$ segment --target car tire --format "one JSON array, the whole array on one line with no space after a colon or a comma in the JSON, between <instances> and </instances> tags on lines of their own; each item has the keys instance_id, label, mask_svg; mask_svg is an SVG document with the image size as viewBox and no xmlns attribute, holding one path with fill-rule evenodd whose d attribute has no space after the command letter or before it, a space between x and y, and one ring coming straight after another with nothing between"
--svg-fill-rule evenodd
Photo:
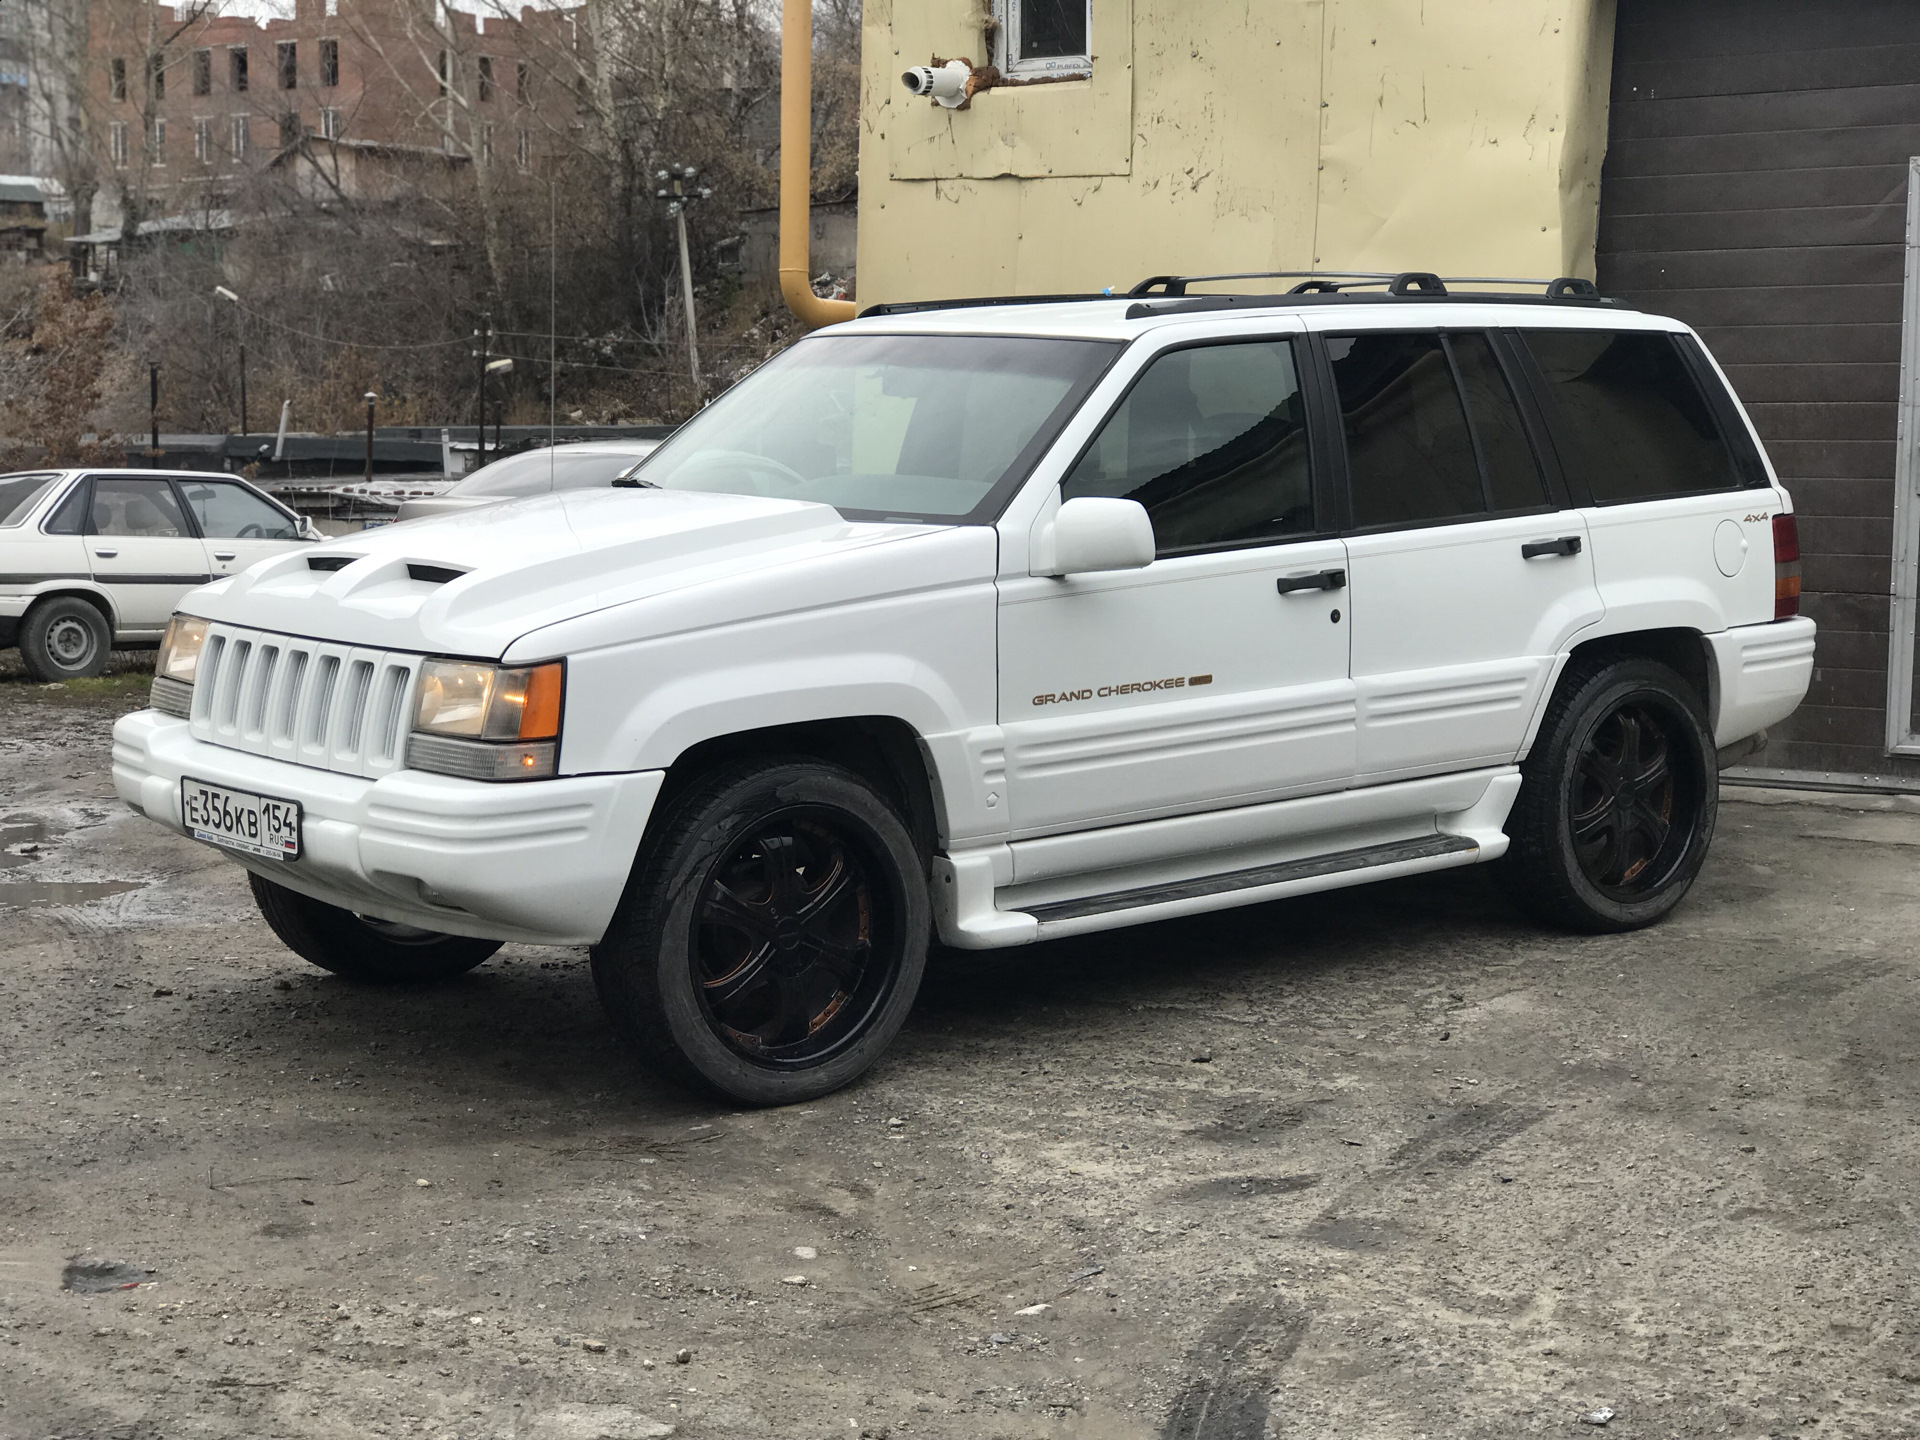
<instances>
[{"instance_id":1,"label":"car tire","mask_svg":"<svg viewBox=\"0 0 1920 1440\"><path fill-rule=\"evenodd\" d=\"M502 942L433 932L365 916L311 898L250 872L250 884L257 907L272 931L290 950L319 967L356 983L384 985L424 984L450 979L476 968L498 950Z\"/></svg>"},{"instance_id":2,"label":"car tire","mask_svg":"<svg viewBox=\"0 0 1920 1440\"><path fill-rule=\"evenodd\" d=\"M24 616L17 642L24 668L34 678L43 682L60 682L97 676L105 669L111 655L112 635L108 621L93 604L73 596L58 596L39 602Z\"/></svg>"},{"instance_id":3,"label":"car tire","mask_svg":"<svg viewBox=\"0 0 1920 1440\"><path fill-rule=\"evenodd\" d=\"M1717 759L1703 703L1693 687L1669 666L1647 659L1574 660L1561 678L1530 753L1521 766L1523 784L1505 828L1512 845L1498 869L1507 892L1521 908L1541 921L1592 934L1638 929L1662 918L1684 898L1704 862L1717 820Z\"/></svg>"},{"instance_id":4,"label":"car tire","mask_svg":"<svg viewBox=\"0 0 1920 1440\"><path fill-rule=\"evenodd\" d=\"M845 1086L870 1068L893 1040L913 1004L925 968L931 921L925 866L897 810L865 780L839 767L798 759L758 761L717 771L683 791L652 828L610 929L591 954L594 979L609 1019L645 1062L671 1080L747 1105L774 1105L811 1100Z\"/></svg>"}]
</instances>

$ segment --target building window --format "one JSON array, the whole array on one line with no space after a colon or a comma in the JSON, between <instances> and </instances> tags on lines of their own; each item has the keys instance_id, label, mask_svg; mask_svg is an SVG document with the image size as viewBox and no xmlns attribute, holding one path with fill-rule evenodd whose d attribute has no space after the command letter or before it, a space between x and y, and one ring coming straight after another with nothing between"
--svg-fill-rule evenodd
<instances>
[{"instance_id":1,"label":"building window","mask_svg":"<svg viewBox=\"0 0 1920 1440\"><path fill-rule=\"evenodd\" d=\"M530 63L525 60L516 61L515 72L516 100L523 105L530 103L532 78Z\"/></svg>"},{"instance_id":2,"label":"building window","mask_svg":"<svg viewBox=\"0 0 1920 1440\"><path fill-rule=\"evenodd\" d=\"M480 103L490 102L494 95L494 62L491 56L480 56L477 63L478 83L478 99Z\"/></svg>"},{"instance_id":3,"label":"building window","mask_svg":"<svg viewBox=\"0 0 1920 1440\"><path fill-rule=\"evenodd\" d=\"M340 138L341 133L340 112L337 108L327 107L320 111L320 132L323 139L332 140Z\"/></svg>"},{"instance_id":4,"label":"building window","mask_svg":"<svg viewBox=\"0 0 1920 1440\"><path fill-rule=\"evenodd\" d=\"M297 112L287 112L279 118L279 140L282 148L290 147L298 143L305 133L304 126L301 118Z\"/></svg>"},{"instance_id":5,"label":"building window","mask_svg":"<svg viewBox=\"0 0 1920 1440\"><path fill-rule=\"evenodd\" d=\"M319 43L320 86L327 88L337 87L339 83L339 43L337 39L322 39Z\"/></svg>"},{"instance_id":6,"label":"building window","mask_svg":"<svg viewBox=\"0 0 1920 1440\"><path fill-rule=\"evenodd\" d=\"M201 117L194 120L194 154L196 162L204 165L212 162L213 156L212 130L213 124L212 119Z\"/></svg>"},{"instance_id":7,"label":"building window","mask_svg":"<svg viewBox=\"0 0 1920 1440\"><path fill-rule=\"evenodd\" d=\"M231 88L237 92L246 92L249 87L249 74L248 51L244 46L229 48Z\"/></svg>"},{"instance_id":8,"label":"building window","mask_svg":"<svg viewBox=\"0 0 1920 1440\"><path fill-rule=\"evenodd\" d=\"M235 158L242 158L248 153L250 137L250 116L242 114L231 117L230 128L230 151Z\"/></svg>"},{"instance_id":9,"label":"building window","mask_svg":"<svg viewBox=\"0 0 1920 1440\"><path fill-rule=\"evenodd\" d=\"M483 167L491 166L493 158L493 139L494 127L491 122L482 122L478 128L478 146L477 155L478 163Z\"/></svg>"},{"instance_id":10,"label":"building window","mask_svg":"<svg viewBox=\"0 0 1920 1440\"><path fill-rule=\"evenodd\" d=\"M1086 76L1091 74L1090 13L1092 0L993 0L993 14L999 22L995 42L995 63L1009 76L1031 75Z\"/></svg>"},{"instance_id":11,"label":"building window","mask_svg":"<svg viewBox=\"0 0 1920 1440\"><path fill-rule=\"evenodd\" d=\"M523 129L518 132L516 139L516 161L519 168L523 170L530 169L532 156L531 133Z\"/></svg>"},{"instance_id":12,"label":"building window","mask_svg":"<svg viewBox=\"0 0 1920 1440\"><path fill-rule=\"evenodd\" d=\"M127 70L125 58L114 57L109 62L110 99L117 102L127 100Z\"/></svg>"},{"instance_id":13,"label":"building window","mask_svg":"<svg viewBox=\"0 0 1920 1440\"><path fill-rule=\"evenodd\" d=\"M298 65L297 42L283 41L276 44L277 71L280 89L290 90L298 87Z\"/></svg>"},{"instance_id":14,"label":"building window","mask_svg":"<svg viewBox=\"0 0 1920 1440\"><path fill-rule=\"evenodd\" d=\"M440 50L437 55L436 72L438 81L439 95L443 98L449 94L450 60L449 53L445 50Z\"/></svg>"},{"instance_id":15,"label":"building window","mask_svg":"<svg viewBox=\"0 0 1920 1440\"><path fill-rule=\"evenodd\" d=\"M148 138L148 156L150 163L156 166L165 166L166 160L167 120L163 117L154 117L151 121Z\"/></svg>"},{"instance_id":16,"label":"building window","mask_svg":"<svg viewBox=\"0 0 1920 1440\"><path fill-rule=\"evenodd\" d=\"M191 60L192 92L195 96L205 96L211 94L212 84L212 62L210 49L201 48L193 51Z\"/></svg>"},{"instance_id":17,"label":"building window","mask_svg":"<svg viewBox=\"0 0 1920 1440\"><path fill-rule=\"evenodd\" d=\"M110 155L113 165L117 168L126 168L128 161L128 135L126 122L114 121L109 128Z\"/></svg>"},{"instance_id":18,"label":"building window","mask_svg":"<svg viewBox=\"0 0 1920 1440\"><path fill-rule=\"evenodd\" d=\"M148 58L148 75L150 91L154 99L164 99L166 91L166 59L163 53L153 53Z\"/></svg>"}]
</instances>

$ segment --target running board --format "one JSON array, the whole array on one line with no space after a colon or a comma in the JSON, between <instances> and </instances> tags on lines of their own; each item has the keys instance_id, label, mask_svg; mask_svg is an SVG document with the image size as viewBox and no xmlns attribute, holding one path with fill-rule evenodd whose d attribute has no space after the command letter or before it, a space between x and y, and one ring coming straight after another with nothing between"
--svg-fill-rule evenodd
<instances>
[{"instance_id":1,"label":"running board","mask_svg":"<svg viewBox=\"0 0 1920 1440\"><path fill-rule=\"evenodd\" d=\"M1271 865L1077 899L1021 907L1043 927L1088 918L1288 884L1333 875L1345 875L1478 852L1476 841L1459 835L1439 834L1410 840L1336 852Z\"/></svg>"}]
</instances>

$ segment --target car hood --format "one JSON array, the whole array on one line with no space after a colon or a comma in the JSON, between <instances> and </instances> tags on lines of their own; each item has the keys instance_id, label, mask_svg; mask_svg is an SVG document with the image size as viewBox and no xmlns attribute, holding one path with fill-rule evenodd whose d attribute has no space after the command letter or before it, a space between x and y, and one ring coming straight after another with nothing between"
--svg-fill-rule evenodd
<instances>
[{"instance_id":1,"label":"car hood","mask_svg":"<svg viewBox=\"0 0 1920 1440\"><path fill-rule=\"evenodd\" d=\"M255 565L232 579L194 591L181 603L182 610L212 620L368 647L489 658L500 657L519 636L587 613L693 587L712 586L928 535L943 526L851 522L826 505L744 496L644 489L577 491L518 500L348 535Z\"/></svg>"}]
</instances>

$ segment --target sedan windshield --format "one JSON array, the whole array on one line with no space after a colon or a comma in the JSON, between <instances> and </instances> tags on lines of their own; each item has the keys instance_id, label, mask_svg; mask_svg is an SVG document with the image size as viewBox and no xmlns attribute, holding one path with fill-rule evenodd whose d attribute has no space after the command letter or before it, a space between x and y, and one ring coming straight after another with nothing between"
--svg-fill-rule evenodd
<instances>
[{"instance_id":1,"label":"sedan windshield","mask_svg":"<svg viewBox=\"0 0 1920 1440\"><path fill-rule=\"evenodd\" d=\"M690 421L635 474L639 483L663 488L773 497L830 504L854 519L990 521L1119 351L1116 343L1015 337L902 335L822 336L807 339L771 361Z\"/></svg>"},{"instance_id":2,"label":"sedan windshield","mask_svg":"<svg viewBox=\"0 0 1920 1440\"><path fill-rule=\"evenodd\" d=\"M487 464L452 487L448 494L461 497L509 498L607 486L640 462L651 447L637 446L632 450L615 453L596 450L540 449L524 452Z\"/></svg>"}]
</instances>

